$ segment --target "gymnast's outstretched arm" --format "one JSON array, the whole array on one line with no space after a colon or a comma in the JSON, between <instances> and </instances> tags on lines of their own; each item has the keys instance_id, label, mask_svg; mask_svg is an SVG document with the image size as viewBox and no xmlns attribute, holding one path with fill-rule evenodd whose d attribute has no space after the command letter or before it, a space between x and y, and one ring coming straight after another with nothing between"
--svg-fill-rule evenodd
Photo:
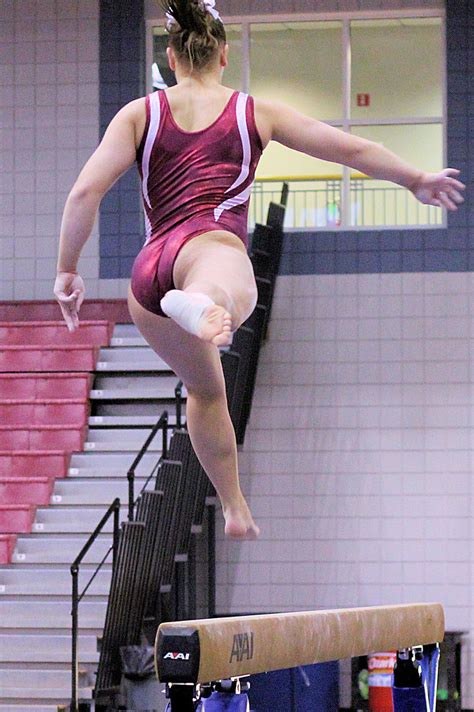
<instances>
[{"instance_id":1,"label":"gymnast's outstretched arm","mask_svg":"<svg viewBox=\"0 0 474 712\"><path fill-rule=\"evenodd\" d=\"M138 136L140 119L145 123L144 99L139 99L126 105L112 120L100 144L80 173L67 199L62 219L57 269L57 275L54 292L59 303L68 328L72 331L78 326L78 313L84 297L84 285L77 271L77 265L82 248L91 234L98 209L103 196L114 184L134 163L136 156L136 148L142 136Z\"/></svg>"},{"instance_id":2,"label":"gymnast's outstretched arm","mask_svg":"<svg viewBox=\"0 0 474 712\"><path fill-rule=\"evenodd\" d=\"M314 157L349 166L374 178L392 181L410 190L421 203L454 210L464 201L461 192L466 186L455 177L461 172L453 168L447 168L438 173L427 173L410 164L378 143L358 137L302 114L288 106L277 102L257 100L256 105L257 122L264 141L272 139L286 146Z\"/></svg>"}]
</instances>

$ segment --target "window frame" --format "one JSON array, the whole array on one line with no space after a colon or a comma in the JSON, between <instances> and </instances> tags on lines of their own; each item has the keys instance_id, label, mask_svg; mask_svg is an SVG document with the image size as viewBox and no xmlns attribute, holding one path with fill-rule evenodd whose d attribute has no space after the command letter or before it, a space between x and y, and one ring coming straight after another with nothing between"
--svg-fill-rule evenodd
<instances>
[{"instance_id":1,"label":"window frame","mask_svg":"<svg viewBox=\"0 0 474 712\"><path fill-rule=\"evenodd\" d=\"M350 133L352 127L427 124L441 124L443 141L442 152L443 165L447 166L447 62L446 11L444 7L432 7L430 8L411 8L390 10L322 12L282 14L226 15L221 16L225 24L242 26L242 91L248 93L250 86L250 70L251 28L253 24L267 24L284 23L338 21L342 24L342 62L343 72L341 86L343 96L343 119L329 119L324 122ZM395 116L390 118L358 119L351 119L351 22L356 20L423 19L432 17L441 21L442 116L415 117ZM335 229L349 231L386 230L400 229L407 230L418 230L427 227L431 229L447 229L447 211L443 208L442 222L438 225L374 226L351 226L351 204L350 200L351 168L342 165L341 206L341 225ZM151 69L153 61L153 27L164 25L161 20L147 18L146 23L147 92L152 92ZM329 229L320 227L317 231Z\"/></svg>"}]
</instances>

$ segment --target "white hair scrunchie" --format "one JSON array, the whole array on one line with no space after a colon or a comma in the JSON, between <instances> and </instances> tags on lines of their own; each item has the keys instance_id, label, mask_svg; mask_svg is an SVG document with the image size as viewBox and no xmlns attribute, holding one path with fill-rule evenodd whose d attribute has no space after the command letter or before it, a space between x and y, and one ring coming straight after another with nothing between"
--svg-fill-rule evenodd
<instances>
[{"instance_id":1,"label":"white hair scrunchie","mask_svg":"<svg viewBox=\"0 0 474 712\"><path fill-rule=\"evenodd\" d=\"M220 14L215 8L215 4L216 4L215 0L203 0L202 4L205 10L210 13L215 20L221 21ZM170 13L166 13L167 23L167 29L174 24L176 24L176 20Z\"/></svg>"},{"instance_id":2,"label":"white hair scrunchie","mask_svg":"<svg viewBox=\"0 0 474 712\"><path fill-rule=\"evenodd\" d=\"M205 9L212 15L215 20L220 20L220 16L219 12L215 9L215 4L216 4L215 0L204 0L203 4L204 4Z\"/></svg>"}]
</instances>

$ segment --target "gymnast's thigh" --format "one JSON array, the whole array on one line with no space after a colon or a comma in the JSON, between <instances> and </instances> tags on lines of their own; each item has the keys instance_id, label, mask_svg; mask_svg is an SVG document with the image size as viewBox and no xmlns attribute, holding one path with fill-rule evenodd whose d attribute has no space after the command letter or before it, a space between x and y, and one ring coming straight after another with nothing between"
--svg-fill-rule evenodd
<instances>
[{"instance_id":1,"label":"gymnast's thigh","mask_svg":"<svg viewBox=\"0 0 474 712\"><path fill-rule=\"evenodd\" d=\"M210 399L223 396L225 392L225 384L219 352L217 347L185 331L171 319L158 316L145 308L138 301L130 288L129 293L129 310L134 322L148 343L183 382L188 390L198 393L202 396Z\"/></svg>"}]
</instances>

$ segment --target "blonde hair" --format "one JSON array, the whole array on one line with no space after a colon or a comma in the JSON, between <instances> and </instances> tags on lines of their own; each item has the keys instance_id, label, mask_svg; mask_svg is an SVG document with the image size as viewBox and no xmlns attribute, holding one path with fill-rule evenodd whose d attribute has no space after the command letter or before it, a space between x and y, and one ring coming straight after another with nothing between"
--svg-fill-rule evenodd
<instances>
[{"instance_id":1,"label":"blonde hair","mask_svg":"<svg viewBox=\"0 0 474 712\"><path fill-rule=\"evenodd\" d=\"M167 28L170 37L169 44L174 51L179 61L188 63L192 70L202 70L214 59L220 46L226 43L226 34L224 26L220 19L216 19L206 8L203 0L166 0L160 3L169 18Z\"/></svg>"}]
</instances>

